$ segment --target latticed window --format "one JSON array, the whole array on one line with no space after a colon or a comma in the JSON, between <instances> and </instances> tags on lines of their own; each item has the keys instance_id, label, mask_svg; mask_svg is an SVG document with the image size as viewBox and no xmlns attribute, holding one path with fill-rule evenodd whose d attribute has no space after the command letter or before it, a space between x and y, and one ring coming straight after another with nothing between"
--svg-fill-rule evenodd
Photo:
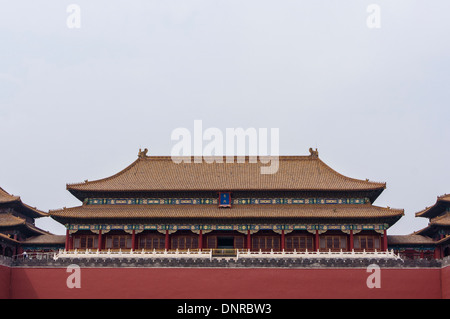
<instances>
[{"instance_id":1,"label":"latticed window","mask_svg":"<svg viewBox=\"0 0 450 319\"><path fill-rule=\"evenodd\" d=\"M354 249L357 250L362 250L371 251L376 250L374 249L380 250L380 240L379 236L367 235L359 235L354 237Z\"/></svg>"},{"instance_id":2,"label":"latticed window","mask_svg":"<svg viewBox=\"0 0 450 319\"><path fill-rule=\"evenodd\" d=\"M294 249L297 251L303 251L307 250L312 251L313 249L313 237L311 236L286 236L285 240L286 242L285 249L289 251L293 251Z\"/></svg>"},{"instance_id":3,"label":"latticed window","mask_svg":"<svg viewBox=\"0 0 450 319\"><path fill-rule=\"evenodd\" d=\"M255 250L259 250L266 251L273 250L275 251L280 250L280 237L278 236L254 236L252 239L252 249Z\"/></svg>"},{"instance_id":4,"label":"latticed window","mask_svg":"<svg viewBox=\"0 0 450 319\"><path fill-rule=\"evenodd\" d=\"M165 238L164 236L152 235L142 235L144 236L139 236L138 245L138 249L142 249L153 250L153 249L158 250L164 250L165 248Z\"/></svg>"},{"instance_id":5,"label":"latticed window","mask_svg":"<svg viewBox=\"0 0 450 319\"><path fill-rule=\"evenodd\" d=\"M347 248L347 238L344 236L335 235L337 236L321 236L320 239L320 249L323 250L333 250L331 251L346 250Z\"/></svg>"},{"instance_id":6,"label":"latticed window","mask_svg":"<svg viewBox=\"0 0 450 319\"><path fill-rule=\"evenodd\" d=\"M196 236L173 236L171 242L171 248L174 249L184 250L191 249L197 249L198 247L198 237Z\"/></svg>"},{"instance_id":7,"label":"latticed window","mask_svg":"<svg viewBox=\"0 0 450 319\"><path fill-rule=\"evenodd\" d=\"M74 237L74 248L77 249L97 249L98 247L98 236L92 236L86 235L84 236L78 236Z\"/></svg>"},{"instance_id":8,"label":"latticed window","mask_svg":"<svg viewBox=\"0 0 450 319\"><path fill-rule=\"evenodd\" d=\"M106 237L106 248L109 249L131 249L132 245L132 237L129 235L112 235Z\"/></svg>"},{"instance_id":9,"label":"latticed window","mask_svg":"<svg viewBox=\"0 0 450 319\"><path fill-rule=\"evenodd\" d=\"M234 248L237 249L244 249L244 245L245 241L243 236L238 236L234 237Z\"/></svg>"},{"instance_id":10,"label":"latticed window","mask_svg":"<svg viewBox=\"0 0 450 319\"><path fill-rule=\"evenodd\" d=\"M207 239L207 248L215 249L217 246L217 237L215 236L208 236Z\"/></svg>"}]
</instances>

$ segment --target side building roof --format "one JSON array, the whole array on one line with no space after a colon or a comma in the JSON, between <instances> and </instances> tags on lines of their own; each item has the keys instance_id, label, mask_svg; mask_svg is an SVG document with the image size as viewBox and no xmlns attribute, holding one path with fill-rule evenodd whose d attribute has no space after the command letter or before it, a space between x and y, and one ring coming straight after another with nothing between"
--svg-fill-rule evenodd
<instances>
[{"instance_id":1,"label":"side building roof","mask_svg":"<svg viewBox=\"0 0 450 319\"><path fill-rule=\"evenodd\" d=\"M41 229L30 223L27 223L26 220L20 217L15 216L9 213L0 213L0 229L9 229L17 227L22 227L22 229L26 229L27 233L36 235L37 234L46 234L49 233Z\"/></svg>"},{"instance_id":2,"label":"side building roof","mask_svg":"<svg viewBox=\"0 0 450 319\"><path fill-rule=\"evenodd\" d=\"M446 195L438 196L436 201L435 204L422 210L422 211L416 213L415 216L417 217L434 218L440 215L446 211L444 210L450 209L450 194L444 194Z\"/></svg>"},{"instance_id":3,"label":"side building roof","mask_svg":"<svg viewBox=\"0 0 450 319\"><path fill-rule=\"evenodd\" d=\"M18 196L11 195L4 190L4 189L0 187L0 204L8 203L19 202L20 201L20 197Z\"/></svg>"},{"instance_id":4,"label":"side building roof","mask_svg":"<svg viewBox=\"0 0 450 319\"><path fill-rule=\"evenodd\" d=\"M46 233L48 234L44 234L28 238L22 242L22 243L30 245L30 244L43 245L51 245L56 244L63 245L65 242L66 236L64 235L56 235L50 234Z\"/></svg>"},{"instance_id":5,"label":"side building roof","mask_svg":"<svg viewBox=\"0 0 450 319\"><path fill-rule=\"evenodd\" d=\"M428 225L424 228L416 232L418 234L431 235L441 228L444 227L450 227L450 212L446 212L446 213L436 216L438 217L431 218Z\"/></svg>"},{"instance_id":6,"label":"side building roof","mask_svg":"<svg viewBox=\"0 0 450 319\"><path fill-rule=\"evenodd\" d=\"M404 245L408 246L415 245L434 245L436 242L432 239L428 237L424 236L414 233L415 234L403 235L388 235L388 245L398 245L402 246Z\"/></svg>"},{"instance_id":7,"label":"side building roof","mask_svg":"<svg viewBox=\"0 0 450 319\"><path fill-rule=\"evenodd\" d=\"M32 218L35 218L48 216L48 214L42 211L41 211L34 207L32 207L22 202L21 198L18 196L11 195L4 190L4 189L0 187L0 208L3 207L10 207L15 208L19 210L24 214Z\"/></svg>"}]
</instances>

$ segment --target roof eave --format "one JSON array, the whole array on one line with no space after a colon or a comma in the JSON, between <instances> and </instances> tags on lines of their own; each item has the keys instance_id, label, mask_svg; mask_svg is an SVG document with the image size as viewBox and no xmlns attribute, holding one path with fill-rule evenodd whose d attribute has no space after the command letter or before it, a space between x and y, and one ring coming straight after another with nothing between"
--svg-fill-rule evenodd
<instances>
[{"instance_id":1,"label":"roof eave","mask_svg":"<svg viewBox=\"0 0 450 319\"><path fill-rule=\"evenodd\" d=\"M371 193L367 196L372 204L381 194L385 189L385 185L380 187L373 188L353 189L320 188L312 189L303 189L281 188L227 188L205 189L153 189L126 189L118 190L94 189L66 188L73 196L82 201L96 193L103 194L108 193L112 194L125 193L150 193L173 192L187 192L191 193L198 192L223 192L227 191L236 192L271 192L275 191L282 192L356 192Z\"/></svg>"}]
</instances>

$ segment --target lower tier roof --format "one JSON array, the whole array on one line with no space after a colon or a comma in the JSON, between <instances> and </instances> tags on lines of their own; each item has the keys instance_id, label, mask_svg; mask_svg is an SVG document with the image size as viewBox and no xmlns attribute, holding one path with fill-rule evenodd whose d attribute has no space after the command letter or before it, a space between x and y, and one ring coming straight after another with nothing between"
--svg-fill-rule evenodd
<instances>
[{"instance_id":1,"label":"lower tier roof","mask_svg":"<svg viewBox=\"0 0 450 319\"><path fill-rule=\"evenodd\" d=\"M40 235L28 238L21 243L26 244L36 244L40 245L51 244L64 244L65 242L66 237L67 236L63 235L43 234L41 235Z\"/></svg>"},{"instance_id":2,"label":"lower tier roof","mask_svg":"<svg viewBox=\"0 0 450 319\"><path fill-rule=\"evenodd\" d=\"M221 219L250 218L304 218L341 219L392 218L396 220L404 215L404 211L400 209L383 208L369 204L341 205L285 205L237 205L230 208L220 208L215 205L153 205L149 206L145 205L85 205L77 207L51 211L49 213L55 220L62 221L86 219L145 219L149 218L162 219L194 218Z\"/></svg>"},{"instance_id":3,"label":"lower tier roof","mask_svg":"<svg viewBox=\"0 0 450 319\"><path fill-rule=\"evenodd\" d=\"M9 213L0 213L0 227L11 227L21 225L25 225L26 223L27 222L23 219L15 216Z\"/></svg>"},{"instance_id":4,"label":"lower tier roof","mask_svg":"<svg viewBox=\"0 0 450 319\"><path fill-rule=\"evenodd\" d=\"M25 231L29 234L47 234L49 233L45 231L28 222L27 223L25 219L12 215L14 214L8 213L0 213L0 229L15 229L20 228L23 230L27 230Z\"/></svg>"},{"instance_id":5,"label":"lower tier roof","mask_svg":"<svg viewBox=\"0 0 450 319\"><path fill-rule=\"evenodd\" d=\"M435 242L434 240L426 236L424 236L416 234L410 234L408 235L389 235L388 238L388 244L391 245L417 245L430 244L434 244Z\"/></svg>"}]
</instances>

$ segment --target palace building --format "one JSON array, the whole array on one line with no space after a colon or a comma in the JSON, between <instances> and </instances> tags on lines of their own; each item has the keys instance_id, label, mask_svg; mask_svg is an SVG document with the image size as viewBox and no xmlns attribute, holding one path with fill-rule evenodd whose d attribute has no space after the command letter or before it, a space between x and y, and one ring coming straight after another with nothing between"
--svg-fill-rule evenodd
<instances>
[{"instance_id":1,"label":"palace building","mask_svg":"<svg viewBox=\"0 0 450 319\"><path fill-rule=\"evenodd\" d=\"M147 151L139 152L137 160L117 174L99 180L67 185L67 190L82 202L80 206L49 211L52 218L65 225L67 229L65 247L66 251L75 250L186 250L227 249L257 251L387 251L387 230L405 214L402 209L383 208L373 204L386 187L385 183L350 178L340 174L325 164L319 157L317 151L310 149L310 156L279 156L279 170L274 174L261 174L262 162L252 163L247 156L244 162L227 163L223 158L216 158L216 162L189 163L185 162L175 163L171 157L157 156L147 156Z\"/></svg>"},{"instance_id":2,"label":"palace building","mask_svg":"<svg viewBox=\"0 0 450 319\"><path fill-rule=\"evenodd\" d=\"M446 194L437 197L435 204L421 211L416 213L416 217L428 218L429 222L428 226L409 235L389 236L389 246L398 254L405 258L414 259L439 259L450 255L450 195Z\"/></svg>"},{"instance_id":3,"label":"palace building","mask_svg":"<svg viewBox=\"0 0 450 319\"><path fill-rule=\"evenodd\" d=\"M35 226L35 219L48 216L48 214L26 204L22 202L21 198L7 193L4 189L0 188L0 255L10 257L27 252L37 252L56 251L64 246L64 239L60 236L54 235Z\"/></svg>"}]
</instances>

